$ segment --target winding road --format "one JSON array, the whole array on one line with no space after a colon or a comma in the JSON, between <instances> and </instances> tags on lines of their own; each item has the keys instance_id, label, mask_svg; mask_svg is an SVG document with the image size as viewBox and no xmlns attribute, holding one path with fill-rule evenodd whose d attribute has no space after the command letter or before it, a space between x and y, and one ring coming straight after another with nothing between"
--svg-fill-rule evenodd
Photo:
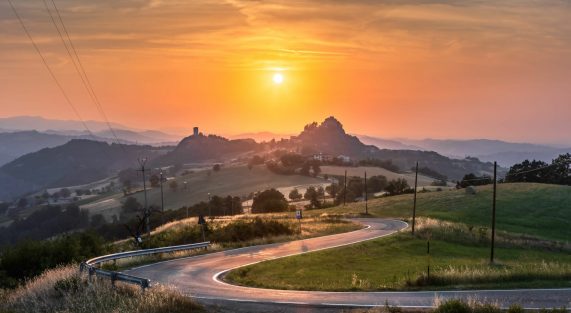
<instances>
[{"instance_id":1,"label":"winding road","mask_svg":"<svg viewBox=\"0 0 571 313\"><path fill-rule=\"evenodd\" d=\"M466 291L381 292L329 292L262 289L231 285L220 280L221 275L230 270L255 263L287 256L347 245L392 234L407 227L406 223L397 220L375 219L354 219L368 226L366 228L352 232L289 242L249 247L150 264L124 271L129 274L148 278L155 282L174 286L186 295L201 299L269 303L328 306L339 307L366 307L384 305L386 300L389 304L407 308L424 308L433 307L436 298L443 300L452 298L480 300L499 304L504 308L515 302L527 308L571 307L571 288L557 289L488 290Z\"/></svg>"}]
</instances>

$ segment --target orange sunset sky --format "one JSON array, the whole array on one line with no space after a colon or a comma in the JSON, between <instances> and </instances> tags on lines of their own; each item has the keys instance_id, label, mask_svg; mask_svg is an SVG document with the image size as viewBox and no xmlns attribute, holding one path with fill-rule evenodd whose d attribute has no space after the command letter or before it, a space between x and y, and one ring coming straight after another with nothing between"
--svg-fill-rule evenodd
<instances>
[{"instance_id":1,"label":"orange sunset sky","mask_svg":"<svg viewBox=\"0 0 571 313\"><path fill-rule=\"evenodd\" d=\"M533 1L529 0L474 0L468 1L422 0L318 0L262 1L250 0L136 1L73 1L55 0L103 108L111 121L138 128L169 129L198 125L208 133L229 134L267 130L280 133L296 133L306 124L334 114L351 133L386 137L485 138L569 144L571 106L571 2L562 0ZM0 4L0 116L33 115L62 119L76 118L44 67L7 2L3 0ZM50 66L84 119L103 120L86 93L41 0L12 0ZM282 72L284 82L278 85L271 79L276 72Z\"/></svg>"}]
</instances>

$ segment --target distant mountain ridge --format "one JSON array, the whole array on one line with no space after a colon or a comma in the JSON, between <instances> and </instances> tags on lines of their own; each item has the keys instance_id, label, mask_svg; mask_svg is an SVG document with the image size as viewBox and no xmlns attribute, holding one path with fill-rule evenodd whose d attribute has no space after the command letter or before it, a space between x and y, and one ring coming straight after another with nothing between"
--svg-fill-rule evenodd
<instances>
[{"instance_id":1,"label":"distant mountain ridge","mask_svg":"<svg viewBox=\"0 0 571 313\"><path fill-rule=\"evenodd\" d=\"M550 161L559 155L564 153L571 152L571 148L562 148L545 145L526 143L517 143L498 140L482 139L457 140L437 139L432 139L412 140L408 139L388 140L380 138L367 136L359 136L364 142L378 146L380 148L385 148L392 149L396 146L401 146L415 150L434 151L446 156L454 158L464 158L468 156L475 157L483 161L490 162L496 161L501 165L506 167L522 161L526 159L534 160ZM388 144L383 144L386 142L392 142Z\"/></svg>"},{"instance_id":2,"label":"distant mountain ridge","mask_svg":"<svg viewBox=\"0 0 571 313\"><path fill-rule=\"evenodd\" d=\"M111 144L103 142L81 139L74 139L64 144L53 148L45 148L39 151L27 154L0 167L0 199L9 199L29 192L58 187L83 184L106 178L123 169L136 166L137 158L146 157L151 160L167 152L165 148L148 146Z\"/></svg>"}]
</instances>

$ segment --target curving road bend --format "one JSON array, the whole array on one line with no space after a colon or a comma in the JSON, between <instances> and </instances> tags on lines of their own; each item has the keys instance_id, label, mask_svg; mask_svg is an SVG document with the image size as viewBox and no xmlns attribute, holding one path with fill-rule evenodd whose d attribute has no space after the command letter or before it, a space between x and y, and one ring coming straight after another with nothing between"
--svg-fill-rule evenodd
<instances>
[{"instance_id":1,"label":"curving road bend","mask_svg":"<svg viewBox=\"0 0 571 313\"><path fill-rule=\"evenodd\" d=\"M347 233L314 238L283 243L255 246L150 264L124 271L129 274L148 278L155 282L174 286L184 293L199 299L224 300L249 302L328 306L341 307L352 307L384 305L386 300L389 304L407 308L425 308L432 307L436 299L448 299L453 298L471 300L479 300L496 303L506 308L513 303L518 303L526 308L571 307L571 288L557 289L491 290L465 291L382 292L329 292L262 289L231 285L220 280L220 276L232 269L255 263L287 256L352 244L389 235L408 227L406 223L397 220L377 219L354 219L368 226L367 228Z\"/></svg>"}]
</instances>

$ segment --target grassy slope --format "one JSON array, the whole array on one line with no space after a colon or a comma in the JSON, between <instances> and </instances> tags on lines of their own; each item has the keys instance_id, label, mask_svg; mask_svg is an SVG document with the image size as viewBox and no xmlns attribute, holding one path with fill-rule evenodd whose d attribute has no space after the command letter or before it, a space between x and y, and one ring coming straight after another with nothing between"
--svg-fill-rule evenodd
<instances>
[{"instance_id":1,"label":"grassy slope","mask_svg":"<svg viewBox=\"0 0 571 313\"><path fill-rule=\"evenodd\" d=\"M228 279L243 284L279 288L297 288L323 290L342 290L357 289L370 290L404 288L407 276L414 280L426 270L426 241L406 234L400 234L393 237L374 240L352 246L329 250L262 263L232 272ZM534 184L501 184L498 189L497 225L501 230L526 234L551 239L567 241L571 238L571 187ZM467 195L463 190L420 194L418 200L418 215L475 225L489 226L490 212L491 187L479 187L477 195ZM459 267L465 266L471 271L492 271L498 268L488 266L489 246L480 244L470 244L434 239L431 243L431 262L434 273L444 273L448 265ZM558 262L564 267L563 272L567 274L571 273L571 253L561 252L537 251L521 248L497 248L496 259L508 271L517 272L519 267L541 268L544 262ZM409 217L412 205L412 194L375 200L370 203L370 212L375 216ZM501 287L571 286L569 279L547 281L528 277L520 280L513 278L511 283L502 283ZM355 203L344 207L339 207L315 212L326 212L348 213L363 212L363 204ZM495 287L492 282L481 282L474 287ZM472 287L469 282L466 286L452 284L456 287Z\"/></svg>"},{"instance_id":2,"label":"grassy slope","mask_svg":"<svg viewBox=\"0 0 571 313\"><path fill-rule=\"evenodd\" d=\"M496 222L498 229L511 232L524 234L558 240L567 241L571 240L571 187L565 186L525 183L503 184L498 185ZM417 215L429 217L477 226L489 227L491 223L491 206L492 190L491 186L482 186L477 188L477 195L467 195L464 190L460 190L424 193L419 193L417 201ZM412 214L413 195L408 194L399 196L376 199L369 202L369 212L376 216L409 218ZM364 203L353 203L345 207L337 207L326 211L339 213L364 212Z\"/></svg>"},{"instance_id":3,"label":"grassy slope","mask_svg":"<svg viewBox=\"0 0 571 313\"><path fill-rule=\"evenodd\" d=\"M414 173L406 173L402 174L393 172L379 167L365 167L361 166L357 167L329 166L321 166L322 174L336 175L340 176L344 175L344 172L346 169L348 177L355 176L363 177L366 170L368 177L379 175L383 175L389 180L401 178L405 178L409 184L409 185L413 186L415 177ZM435 179L419 174L418 178L418 182L419 186L429 186Z\"/></svg>"},{"instance_id":4,"label":"grassy slope","mask_svg":"<svg viewBox=\"0 0 571 313\"><path fill-rule=\"evenodd\" d=\"M177 177L178 191L172 191L169 187L167 182L164 186L164 200L166 209L175 209L208 200L208 194L223 196L231 195L236 196L240 196L268 188L273 188L309 184L316 184L324 182L324 180L307 176L293 175L280 175L272 173L264 166L255 166L251 171L245 166L223 168L218 172L212 172L209 176L206 171L198 171L182 177ZM119 213L118 207L124 199L122 193L110 198L105 198L106 202L99 205L95 203L85 206L93 208L92 213L105 213L106 216ZM149 204L160 205L160 188L154 188L148 191ZM142 192L132 195L137 198L139 202L144 203L144 196ZM183 189L184 181L187 181L187 190Z\"/></svg>"},{"instance_id":5,"label":"grassy slope","mask_svg":"<svg viewBox=\"0 0 571 313\"><path fill-rule=\"evenodd\" d=\"M269 288L315 290L381 290L406 289L406 278L415 279L426 271L428 260L426 253L426 241L404 234L399 234L392 237L383 238L345 247L322 251L265 262L233 271L226 277L231 281L245 285ZM490 248L483 246L469 246L435 239L431 244L431 272L436 273L448 266L461 267L466 266L473 270L480 269L488 269L487 260ZM544 261L571 264L571 254L566 254L551 252L501 248L496 250L496 261L507 269L514 269L520 266L536 266ZM545 286L546 282L525 280L511 283L510 287L522 287ZM548 286L571 286L571 282L563 280L558 282L549 282ZM468 284L458 287L491 287L492 283ZM435 289L432 285L427 289Z\"/></svg>"}]
</instances>

